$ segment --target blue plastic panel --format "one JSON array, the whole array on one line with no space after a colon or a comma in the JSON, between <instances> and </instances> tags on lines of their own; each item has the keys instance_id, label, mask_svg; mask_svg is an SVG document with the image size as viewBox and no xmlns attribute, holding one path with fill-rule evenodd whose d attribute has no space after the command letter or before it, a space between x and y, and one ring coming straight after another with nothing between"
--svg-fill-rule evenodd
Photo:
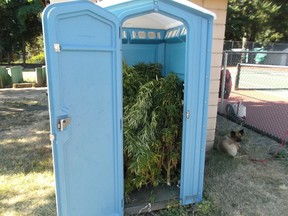
<instances>
[{"instance_id":1,"label":"blue plastic panel","mask_svg":"<svg viewBox=\"0 0 288 216\"><path fill-rule=\"evenodd\" d=\"M131 28L133 29L127 29L127 30L129 33L130 43L142 44L146 44L163 43L164 41L163 39L165 31L164 30L148 29L135 29Z\"/></svg>"},{"instance_id":2,"label":"blue plastic panel","mask_svg":"<svg viewBox=\"0 0 288 216\"><path fill-rule=\"evenodd\" d=\"M186 36L185 32L186 28L185 26L177 26L179 27L172 28L167 30L165 36L165 42L168 43L182 43L186 41Z\"/></svg>"},{"instance_id":3,"label":"blue plastic panel","mask_svg":"<svg viewBox=\"0 0 288 216\"><path fill-rule=\"evenodd\" d=\"M110 216L123 215L123 157L121 112L122 108L122 89L119 26L117 18L112 14L101 8L87 1L76 1L67 3L53 4L46 8L43 16L46 58L48 79L50 120L56 185L57 207L58 215L81 216L100 215ZM67 127L63 127L63 131L59 130L59 122L64 119L68 122Z\"/></svg>"},{"instance_id":4,"label":"blue plastic panel","mask_svg":"<svg viewBox=\"0 0 288 216\"><path fill-rule=\"evenodd\" d=\"M165 73L167 74L171 72L173 72L182 80L184 80L185 72L185 64L186 56L185 58L186 50L186 43L174 43L176 44L168 43L170 44L166 44L165 59Z\"/></svg>"},{"instance_id":5,"label":"blue plastic panel","mask_svg":"<svg viewBox=\"0 0 288 216\"><path fill-rule=\"evenodd\" d=\"M164 65L164 60L165 56L164 55L164 51L165 45L163 44L123 44L122 47L122 51L123 59L128 65L132 65L136 64L140 62L151 63L159 63L163 65Z\"/></svg>"},{"instance_id":6,"label":"blue plastic panel","mask_svg":"<svg viewBox=\"0 0 288 216\"><path fill-rule=\"evenodd\" d=\"M201 201L202 197L203 187L205 151L206 139L208 103L210 76L211 48L213 20L213 13L199 7L195 7L195 5L188 1L168 0L142 0L128 1L123 0L118 4L107 6L107 9L116 15L122 23L127 19L136 16L153 12L157 12L170 17L182 21L187 30L180 32L180 38L186 38L184 68L184 72L183 76L185 84L185 90L184 98L182 148L181 171L180 203L183 205ZM166 58L171 54L165 53ZM172 64L167 69L173 68ZM167 65L167 58L165 62Z\"/></svg>"},{"instance_id":7,"label":"blue plastic panel","mask_svg":"<svg viewBox=\"0 0 288 216\"><path fill-rule=\"evenodd\" d=\"M183 139L184 141L182 151L182 164L184 160L184 166L182 166L181 179L181 185L180 196L182 199L182 204L187 204L195 202L199 202L202 200L203 192L204 169L205 153L208 112L208 101L210 78L210 71L213 18L208 19L191 15L191 20L187 28L188 30L186 40L187 45L186 54L187 58L186 62L185 79L185 94L184 101L186 101L185 108L190 115L184 124L184 126L186 133L183 134Z\"/></svg>"}]
</instances>

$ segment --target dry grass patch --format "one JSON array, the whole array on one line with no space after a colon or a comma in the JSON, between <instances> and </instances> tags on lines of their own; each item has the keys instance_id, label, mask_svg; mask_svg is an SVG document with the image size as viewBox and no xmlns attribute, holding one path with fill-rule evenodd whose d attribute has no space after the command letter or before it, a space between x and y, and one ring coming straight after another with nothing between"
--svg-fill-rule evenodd
<instances>
[{"instance_id":1,"label":"dry grass patch","mask_svg":"<svg viewBox=\"0 0 288 216\"><path fill-rule=\"evenodd\" d=\"M0 215L48 215L56 215L55 209L54 182L53 172L49 172L35 173L36 172L27 174L22 173L11 175L1 175L0 178L1 185L0 186Z\"/></svg>"},{"instance_id":2,"label":"dry grass patch","mask_svg":"<svg viewBox=\"0 0 288 216\"><path fill-rule=\"evenodd\" d=\"M265 163L251 161L250 158L257 159L264 159L272 157L271 153L275 151L279 144L275 141L244 128L246 135L241 145L242 151L238 157L234 158L220 154L214 150L210 152L209 159L206 164L205 171L205 196L210 200L221 206L221 215L249 215L253 216L260 215L287 215L288 209L287 205L288 195L288 157L280 159L275 158ZM219 141L221 137L229 133L231 129L236 130L242 127L235 124L222 117L218 117L217 126L217 130L215 142ZM281 150L287 153L287 147Z\"/></svg>"},{"instance_id":3,"label":"dry grass patch","mask_svg":"<svg viewBox=\"0 0 288 216\"><path fill-rule=\"evenodd\" d=\"M54 177L53 173L51 147L49 139L49 118L47 108L47 100L45 94L45 90L35 93L35 91L31 91L24 90L22 97L13 97L16 92L19 96L19 91L1 91L2 99L0 103L0 120L1 118L0 132L0 215L11 215L15 216L19 215L44 215L51 216L56 215Z\"/></svg>"},{"instance_id":4,"label":"dry grass patch","mask_svg":"<svg viewBox=\"0 0 288 216\"><path fill-rule=\"evenodd\" d=\"M51 148L49 137L49 118L47 108L46 90L39 90L35 89L27 90L0 90L0 138L0 215L10 216L27 215L51 216L56 215L55 195ZM214 150L209 153L209 158L206 163L205 170L204 199L201 203L191 206L179 207L178 204L172 205L167 209L153 214L160 216L186 216L190 215L233 216L254 216L287 215L288 209L287 203L288 197L288 154L287 147L283 148L278 157L266 163L254 163L249 158L260 159L269 158L278 146L276 142L244 128L246 134L242 144L242 151L239 157L233 158L219 154ZM238 130L242 127L235 124L222 117L218 117L215 143L232 130Z\"/></svg>"}]
</instances>

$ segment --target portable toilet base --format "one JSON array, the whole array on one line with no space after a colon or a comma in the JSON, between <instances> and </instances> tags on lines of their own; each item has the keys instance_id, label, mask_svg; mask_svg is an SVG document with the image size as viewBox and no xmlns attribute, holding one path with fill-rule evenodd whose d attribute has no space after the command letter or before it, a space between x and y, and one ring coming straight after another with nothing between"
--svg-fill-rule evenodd
<instances>
[{"instance_id":1,"label":"portable toilet base","mask_svg":"<svg viewBox=\"0 0 288 216\"><path fill-rule=\"evenodd\" d=\"M184 0L105 0L97 4L86 1L78 1L50 4L43 13L43 25L46 59L47 84L49 93L49 106L52 150L55 176L57 209L58 215L100 215L124 215L123 162L122 69L121 65L122 57L130 64L134 65L135 61L156 62L164 65L164 76L172 69L185 82L184 96L181 169L180 189L175 194L172 186L171 193L177 196L181 205L202 201L207 121L213 19L214 14L196 5ZM139 17L151 18L155 16L163 22L164 28L134 26ZM127 206L127 210L132 211L133 207Z\"/></svg>"},{"instance_id":2,"label":"portable toilet base","mask_svg":"<svg viewBox=\"0 0 288 216\"><path fill-rule=\"evenodd\" d=\"M174 204L179 202L179 187L177 187L177 185L170 186L164 185L160 185L156 187L151 186L142 188L138 191L131 194L129 198L131 201L127 203L125 203L125 213L129 215L136 215L136 214L159 210L164 209L168 206L174 203ZM150 198L152 194L153 198Z\"/></svg>"}]
</instances>

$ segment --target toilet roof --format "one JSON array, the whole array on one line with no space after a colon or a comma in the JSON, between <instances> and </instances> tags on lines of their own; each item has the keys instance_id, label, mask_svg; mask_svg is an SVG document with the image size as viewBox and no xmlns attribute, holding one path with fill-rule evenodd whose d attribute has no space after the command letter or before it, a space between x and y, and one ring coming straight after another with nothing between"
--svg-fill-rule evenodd
<instances>
[{"instance_id":1,"label":"toilet roof","mask_svg":"<svg viewBox=\"0 0 288 216\"><path fill-rule=\"evenodd\" d=\"M146 14L139 16L134 17L127 20L123 22L123 27L143 28L158 29L167 29L182 25L184 24L180 21L172 18L161 14L160 13L152 12L153 13ZM139 6L146 3L150 0L136 0L138 1L132 0L104 0L99 2L96 4L104 8L107 8L111 7L117 8L114 10L125 10L130 7L131 7L131 3L140 5ZM215 18L216 17L214 13L195 4L186 0L171 0L171 2L179 3L175 5L177 5L194 11L197 11L202 14L209 15Z\"/></svg>"}]
</instances>

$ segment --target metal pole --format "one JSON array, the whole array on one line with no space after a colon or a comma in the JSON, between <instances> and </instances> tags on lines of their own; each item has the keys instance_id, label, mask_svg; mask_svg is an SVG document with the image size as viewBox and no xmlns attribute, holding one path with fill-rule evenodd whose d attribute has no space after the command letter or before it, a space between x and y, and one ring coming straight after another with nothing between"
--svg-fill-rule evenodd
<instances>
[{"instance_id":1,"label":"metal pole","mask_svg":"<svg viewBox=\"0 0 288 216\"><path fill-rule=\"evenodd\" d=\"M238 90L239 88L240 75L241 67L242 64L238 63L237 66L237 72L235 82L234 90Z\"/></svg>"},{"instance_id":2,"label":"metal pole","mask_svg":"<svg viewBox=\"0 0 288 216\"><path fill-rule=\"evenodd\" d=\"M228 57L228 53L226 52L224 52L224 62L223 69L221 90L221 95L220 110L221 113L225 113L223 111L224 95L225 91L226 73L227 65Z\"/></svg>"}]
</instances>

